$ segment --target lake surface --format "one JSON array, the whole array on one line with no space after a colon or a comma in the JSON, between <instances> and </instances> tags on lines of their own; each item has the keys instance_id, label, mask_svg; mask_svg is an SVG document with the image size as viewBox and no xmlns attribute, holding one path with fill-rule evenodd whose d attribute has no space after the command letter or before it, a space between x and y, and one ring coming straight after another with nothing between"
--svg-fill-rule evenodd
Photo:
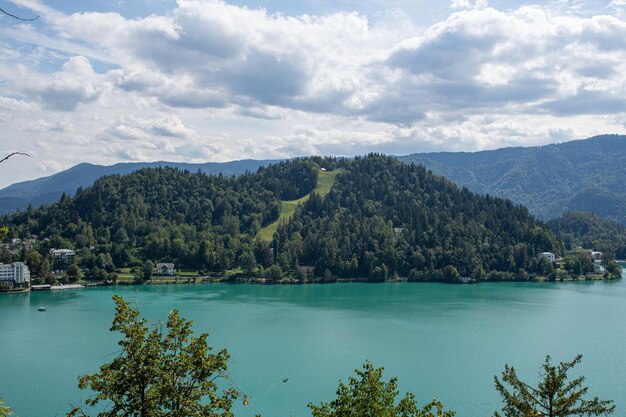
<instances>
[{"instance_id":1,"label":"lake surface","mask_svg":"<svg viewBox=\"0 0 626 417\"><path fill-rule=\"evenodd\" d=\"M550 354L557 360L568 360L578 353L584 354L583 363L576 369L587 377L591 395L617 401L617 416L626 413L626 280L611 282L567 283L493 283L474 285L416 284L411 283L274 286L220 284L100 288L0 296L0 394L20 417L61 416L86 396L76 388L78 375L96 372L100 364L113 360L118 351L116 335L108 332L115 308L110 296L117 293L133 299L150 321L164 320L169 310L179 308L183 317L195 320L195 332L208 331L210 344L218 348L226 347L232 355L229 372L238 389L250 395L251 405L244 408L238 400L235 416L251 416L260 412L266 417L309 416L306 403L332 399L339 379L346 380L366 359L386 368L385 377L398 376L401 391L411 390L424 403L436 397L462 417L488 417L502 405L493 385L493 376L501 372L505 363L515 366L521 376L534 383L545 355ZM47 306L48 312L37 312L37 306Z\"/></svg>"}]
</instances>

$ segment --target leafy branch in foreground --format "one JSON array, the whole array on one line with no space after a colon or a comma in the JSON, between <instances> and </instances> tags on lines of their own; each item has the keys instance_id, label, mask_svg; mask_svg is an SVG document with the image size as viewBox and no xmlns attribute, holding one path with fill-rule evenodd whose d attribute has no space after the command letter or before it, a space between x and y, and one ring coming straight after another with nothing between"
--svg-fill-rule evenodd
<instances>
[{"instance_id":1,"label":"leafy branch in foreground","mask_svg":"<svg viewBox=\"0 0 626 417\"><path fill-rule=\"evenodd\" d=\"M0 397L0 417L8 417L13 415L11 408L7 406L5 406L3 401Z\"/></svg>"},{"instance_id":2,"label":"leafy branch in foreground","mask_svg":"<svg viewBox=\"0 0 626 417\"><path fill-rule=\"evenodd\" d=\"M213 354L212 349L207 343L208 334L192 337L192 322L181 318L177 310L170 312L165 330L160 326L147 327L145 319L139 318L139 312L129 306L128 302L119 296L114 296L116 313L111 329L122 334L120 355L111 362L103 365L99 373L82 376L79 380L79 388L92 390L96 394L85 401L86 405L92 407L102 404L105 409L96 415L102 417L124 416L129 417L186 417L215 416L232 417L230 410L233 400L237 398L239 391L229 388L220 393L216 382L217 378L227 378L226 372L229 355L225 349ZM87 416L82 407L75 407L66 416Z\"/></svg>"},{"instance_id":3,"label":"leafy branch in foreground","mask_svg":"<svg viewBox=\"0 0 626 417\"><path fill-rule=\"evenodd\" d=\"M399 393L397 389L397 378L392 378L387 382L381 380L383 368L374 368L370 362L366 362L363 366L363 370L355 370L358 378L350 377L347 385L340 381L336 394L337 398L329 403L322 402L319 407L309 402L308 406L312 411L313 417L367 417L371 416L382 417L452 417L456 414L451 411L444 411L442 404L435 400L421 409L417 404L413 395L410 391L396 403L396 398Z\"/></svg>"},{"instance_id":4,"label":"leafy branch in foreground","mask_svg":"<svg viewBox=\"0 0 626 417\"><path fill-rule=\"evenodd\" d=\"M506 365L502 375L502 381L494 376L496 389L502 395L505 405L502 410L503 415L507 417L540 417L595 416L612 414L615 408L611 400L600 400L596 397L591 400L582 399L589 389L583 385L585 377L581 376L569 381L567 373L582 360L582 355L577 355L571 362L563 362L555 366L551 364L551 357L547 355L540 375L542 379L537 388L532 387L519 379L514 368ZM494 417L501 417L499 413L495 412ZM505 387L504 383L509 384L510 388Z\"/></svg>"}]
</instances>

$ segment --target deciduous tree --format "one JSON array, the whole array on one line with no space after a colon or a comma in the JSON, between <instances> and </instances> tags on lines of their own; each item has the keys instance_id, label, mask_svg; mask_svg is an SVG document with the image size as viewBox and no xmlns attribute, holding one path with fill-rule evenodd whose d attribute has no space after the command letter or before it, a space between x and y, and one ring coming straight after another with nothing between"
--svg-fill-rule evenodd
<instances>
[{"instance_id":1,"label":"deciduous tree","mask_svg":"<svg viewBox=\"0 0 626 417\"><path fill-rule=\"evenodd\" d=\"M408 391L405 396L398 401L397 378L392 378L388 381L382 381L383 368L374 368L370 362L366 362L361 370L355 370L358 378L350 377L347 385L340 381L336 394L337 398L329 403L322 402L319 407L309 402L308 406L312 411L313 417L433 417L451 417L456 414L451 411L444 411L442 405L436 400L421 408L417 405L414 395Z\"/></svg>"},{"instance_id":2,"label":"deciduous tree","mask_svg":"<svg viewBox=\"0 0 626 417\"><path fill-rule=\"evenodd\" d=\"M12 415L13 415L11 408L7 406L5 406L3 401L0 397L0 417L8 417Z\"/></svg>"},{"instance_id":3,"label":"deciduous tree","mask_svg":"<svg viewBox=\"0 0 626 417\"><path fill-rule=\"evenodd\" d=\"M219 391L216 380L221 377L225 379L229 355L225 349L214 354L207 342L208 334L202 334L197 337L192 336L192 322L180 317L178 311L174 310L169 314L165 329L161 326L148 326L145 319L140 318L139 311L130 307L128 302L119 296L114 296L116 315L110 330L122 333L121 352L111 363L104 364L96 374L82 376L79 380L79 388L91 390L95 395L86 400L86 405L90 407L101 405L105 408L96 415L100 417L184 417L215 416L232 417L230 410L233 401L239 394L234 388ZM81 407L75 407L66 416L87 416L86 411Z\"/></svg>"}]
</instances>

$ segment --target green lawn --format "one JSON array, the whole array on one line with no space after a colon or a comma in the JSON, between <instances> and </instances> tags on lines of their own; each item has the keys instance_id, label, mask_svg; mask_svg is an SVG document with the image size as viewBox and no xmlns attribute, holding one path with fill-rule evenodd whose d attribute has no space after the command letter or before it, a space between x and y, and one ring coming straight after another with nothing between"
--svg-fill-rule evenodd
<instances>
[{"instance_id":1,"label":"green lawn","mask_svg":"<svg viewBox=\"0 0 626 417\"><path fill-rule=\"evenodd\" d=\"M257 236L259 239L267 242L271 241L281 222L287 222L293 215L297 206L302 203L308 200L311 194L309 194L299 199L290 201L281 201L281 212L278 220L268 225L260 230ZM334 171L319 171L318 176L317 183L314 191L322 197L329 193L336 180L336 175L342 171L340 170L336 170Z\"/></svg>"}]
</instances>

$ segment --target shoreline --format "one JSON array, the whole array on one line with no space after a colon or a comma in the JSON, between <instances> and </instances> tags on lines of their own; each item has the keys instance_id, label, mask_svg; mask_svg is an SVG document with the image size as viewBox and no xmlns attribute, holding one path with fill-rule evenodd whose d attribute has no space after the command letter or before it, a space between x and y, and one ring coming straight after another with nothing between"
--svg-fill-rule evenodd
<instances>
[{"instance_id":1,"label":"shoreline","mask_svg":"<svg viewBox=\"0 0 626 417\"><path fill-rule=\"evenodd\" d=\"M101 287L122 286L142 286L181 285L224 284L281 285L313 285L358 283L375 284L400 283L433 283L453 285L472 285L484 283L518 283L522 282L537 283L564 283L598 281L618 281L623 277L607 278L596 276L592 277L580 276L573 278L550 280L546 277L541 277L531 280L523 280L519 279L509 280L502 280L458 281L454 282L438 280L412 280L408 278L391 279L387 280L360 278L341 278L330 280L308 280L304 281L290 280L283 280L276 282L272 282L264 278L243 278L229 279L214 277L198 277L192 280L187 279L179 282L173 281L160 282L156 281L152 281L141 283L124 282L120 283L95 283L82 280L79 284L69 285L62 289L55 288L55 292L71 289L80 289ZM47 289L41 290L35 290L29 289L23 289L0 292L0 294L21 294L33 292L52 291Z\"/></svg>"}]
</instances>

